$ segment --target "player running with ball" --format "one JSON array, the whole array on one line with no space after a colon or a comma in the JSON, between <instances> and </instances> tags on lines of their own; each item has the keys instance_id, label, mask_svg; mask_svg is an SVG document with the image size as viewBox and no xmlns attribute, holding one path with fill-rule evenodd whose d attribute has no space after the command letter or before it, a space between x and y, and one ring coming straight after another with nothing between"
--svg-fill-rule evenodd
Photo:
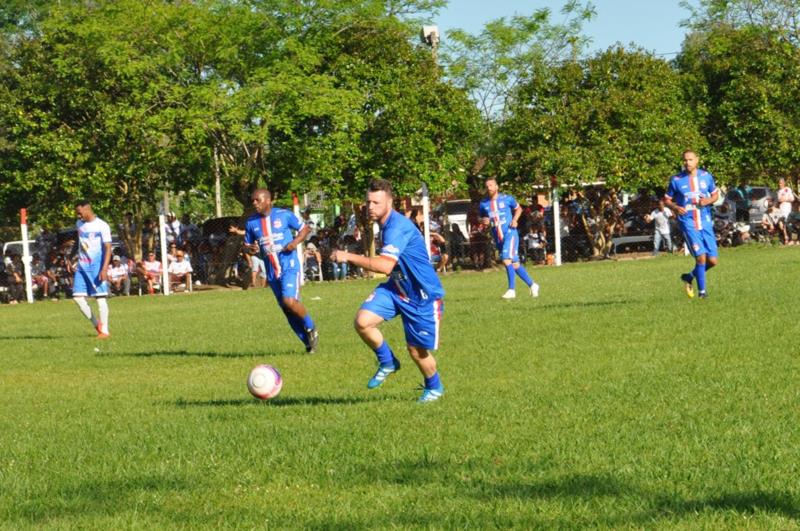
<instances>
[{"instance_id":1,"label":"player running with ball","mask_svg":"<svg viewBox=\"0 0 800 531\"><path fill-rule=\"evenodd\" d=\"M257 213L247 219L245 233L245 246L253 253L258 253L267 265L267 280L291 328L304 344L308 353L315 353L318 343L318 332L313 321L304 306L300 301L300 285L302 266L296 252L296 248L305 238L310 229L291 211L273 207L270 193L267 189L261 188L254 191L252 195L252 203Z\"/></svg>"},{"instance_id":2,"label":"player running with ball","mask_svg":"<svg viewBox=\"0 0 800 531\"><path fill-rule=\"evenodd\" d=\"M671 178L664 199L665 205L675 213L683 233L685 242L696 263L695 267L692 271L681 276L688 298L694 298L693 281L697 282L699 298L707 297L706 286L706 272L718 264L718 252L711 210L711 206L720 197L713 176L705 170L698 168L698 156L693 150L687 150L683 153L684 171Z\"/></svg>"},{"instance_id":3,"label":"player running with ball","mask_svg":"<svg viewBox=\"0 0 800 531\"><path fill-rule=\"evenodd\" d=\"M378 286L360 307L355 319L355 328L362 339L375 353L380 367L368 384L369 389L380 387L388 376L400 369L400 364L378 328L383 321L391 319L399 314L403 323L408 351L424 378L424 388L418 402L435 401L443 395L444 389L437 371L437 362L430 351L438 349L440 320L442 315L444 290L430 262L423 237L413 222L393 209L393 194L391 184L385 180L380 179L371 181L367 195L367 207L370 220L379 222L382 233L382 246L379 256L368 257L337 250L332 253L331 259L340 263L346 262L370 271L389 275L389 280Z\"/></svg>"}]
</instances>

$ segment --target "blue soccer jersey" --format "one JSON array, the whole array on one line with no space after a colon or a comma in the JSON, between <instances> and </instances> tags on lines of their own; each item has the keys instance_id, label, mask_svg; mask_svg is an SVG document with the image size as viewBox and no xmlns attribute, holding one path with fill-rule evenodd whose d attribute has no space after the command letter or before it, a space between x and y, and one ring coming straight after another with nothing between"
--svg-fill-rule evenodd
<instances>
[{"instance_id":1,"label":"blue soccer jersey","mask_svg":"<svg viewBox=\"0 0 800 531\"><path fill-rule=\"evenodd\" d=\"M480 204L480 216L483 218L489 218L490 222L491 230L495 243L498 247L502 246L514 215L514 211L519 205L512 196L500 193L493 199L489 198L483 199Z\"/></svg>"},{"instance_id":2,"label":"blue soccer jersey","mask_svg":"<svg viewBox=\"0 0 800 531\"><path fill-rule=\"evenodd\" d=\"M419 304L442 298L445 293L439 279L430 263L428 254L422 234L412 221L396 211L392 210L385 224L381 227L383 245L380 251L380 255L396 261L394 268L390 274L390 284L393 290L403 299Z\"/></svg>"},{"instance_id":3,"label":"blue soccer jersey","mask_svg":"<svg viewBox=\"0 0 800 531\"><path fill-rule=\"evenodd\" d=\"M256 214L248 218L246 223L245 240L247 244L257 243L261 257L267 266L267 279L270 281L281 278L287 272L291 272L294 276L300 268L300 263L296 250L285 251L284 247L294 239L294 231L299 231L304 227L304 223L291 211L279 208L272 208L268 216Z\"/></svg>"},{"instance_id":4,"label":"blue soccer jersey","mask_svg":"<svg viewBox=\"0 0 800 531\"><path fill-rule=\"evenodd\" d=\"M713 176L705 170L698 169L695 178L684 171L671 178L665 197L686 210L685 214L676 217L684 231L692 231L713 230L713 220L710 206L701 207L699 204L701 199L710 197L716 189Z\"/></svg>"}]
</instances>

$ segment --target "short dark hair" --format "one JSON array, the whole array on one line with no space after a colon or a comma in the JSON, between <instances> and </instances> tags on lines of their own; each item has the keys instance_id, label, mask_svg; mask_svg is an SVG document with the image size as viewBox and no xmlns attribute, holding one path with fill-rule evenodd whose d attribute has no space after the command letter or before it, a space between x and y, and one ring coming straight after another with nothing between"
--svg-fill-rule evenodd
<instances>
[{"instance_id":1,"label":"short dark hair","mask_svg":"<svg viewBox=\"0 0 800 531\"><path fill-rule=\"evenodd\" d=\"M90 202L89 201L85 199L81 199L76 202L74 206L77 207L83 207L90 206Z\"/></svg>"},{"instance_id":2,"label":"short dark hair","mask_svg":"<svg viewBox=\"0 0 800 531\"><path fill-rule=\"evenodd\" d=\"M392 184L388 180L382 179L373 179L369 184L368 191L373 192L384 191L388 196L393 197L393 193Z\"/></svg>"},{"instance_id":3,"label":"short dark hair","mask_svg":"<svg viewBox=\"0 0 800 531\"><path fill-rule=\"evenodd\" d=\"M682 156L684 156L688 153L692 153L693 154L697 157L699 157L698 153L695 150L691 149L686 149L682 152Z\"/></svg>"}]
</instances>

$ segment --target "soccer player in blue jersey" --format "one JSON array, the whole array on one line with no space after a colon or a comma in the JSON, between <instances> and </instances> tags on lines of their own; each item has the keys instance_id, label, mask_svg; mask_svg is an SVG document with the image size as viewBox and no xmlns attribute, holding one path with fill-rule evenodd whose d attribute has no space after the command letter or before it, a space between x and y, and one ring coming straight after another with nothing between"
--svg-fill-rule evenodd
<instances>
[{"instance_id":1,"label":"soccer player in blue jersey","mask_svg":"<svg viewBox=\"0 0 800 531\"><path fill-rule=\"evenodd\" d=\"M78 260L73 282L73 299L84 316L91 321L97 332L97 339L105 339L110 337L109 326L109 310L107 299L109 290L107 272L111 256L111 233L109 225L94 214L91 205L88 201L79 201L75 207L75 213L79 219L76 224L77 230L77 240ZM95 317L86 299L91 296L97 300L99 318Z\"/></svg>"},{"instance_id":2,"label":"soccer player in blue jersey","mask_svg":"<svg viewBox=\"0 0 800 531\"><path fill-rule=\"evenodd\" d=\"M515 279L518 275L528 286L531 296L538 297L540 286L531 279L524 267L520 266L518 250L520 240L517 228L519 218L523 210L512 196L500 193L495 178L489 178L485 182L487 197L480 202L480 215L483 224L490 227L492 236L499 252L507 273L508 289L502 296L503 300L516 298Z\"/></svg>"},{"instance_id":3,"label":"soccer player in blue jersey","mask_svg":"<svg viewBox=\"0 0 800 531\"><path fill-rule=\"evenodd\" d=\"M300 300L300 287L302 267L295 248L304 240L310 229L293 212L272 206L271 194L267 189L259 188L252 193L252 203L257 213L248 218L245 229L245 245L253 253L258 253L267 266L267 281L273 292L292 329L305 346L308 353L313 353L317 350L319 336L313 320Z\"/></svg>"},{"instance_id":4,"label":"soccer player in blue jersey","mask_svg":"<svg viewBox=\"0 0 800 531\"><path fill-rule=\"evenodd\" d=\"M382 233L382 246L379 256L371 257L352 254L343 250L333 251L331 259L340 263L349 263L367 270L388 275L390 280L381 284L370 294L357 312L354 325L362 340L375 352L380 367L368 383L368 388L373 389L381 386L388 376L400 369L400 364L378 328L382 323L400 314L403 323L407 349L424 378L423 392L418 401L428 402L440 399L444 391L432 351L438 349L440 320L443 312L444 290L430 262L423 237L413 222L393 209L393 194L391 184L385 180L379 179L371 181L367 195L367 206L370 219L379 223Z\"/></svg>"},{"instance_id":5,"label":"soccer player in blue jersey","mask_svg":"<svg viewBox=\"0 0 800 531\"><path fill-rule=\"evenodd\" d=\"M705 170L698 168L698 156L693 150L687 150L683 153L684 171L671 178L664 199L665 205L675 213L683 233L685 242L695 261L695 267L691 272L681 275L681 279L684 283L686 293L689 298L694 298L693 280L697 282L699 298L706 298L706 272L718 264L718 252L711 210L711 205L720 197L713 176Z\"/></svg>"}]
</instances>

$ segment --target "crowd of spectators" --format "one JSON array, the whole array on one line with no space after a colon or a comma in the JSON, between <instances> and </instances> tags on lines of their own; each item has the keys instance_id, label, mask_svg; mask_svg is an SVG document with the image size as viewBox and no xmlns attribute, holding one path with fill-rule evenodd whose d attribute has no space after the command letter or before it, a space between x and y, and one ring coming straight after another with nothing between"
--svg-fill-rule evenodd
<instances>
[{"instance_id":1,"label":"crowd of spectators","mask_svg":"<svg viewBox=\"0 0 800 531\"><path fill-rule=\"evenodd\" d=\"M219 281L220 275L229 281L245 286L265 286L266 268L261 258L242 250L240 218L235 217L209 221L199 228L186 214L180 219L171 211L166 217L167 279L173 291L192 291L194 286ZM753 218L753 210L727 199L716 208L718 238L725 238L728 231L734 232L739 243L753 239L777 241L786 245L797 245L800 237L800 213L796 212L797 201L792 190L781 180L776 193L768 193L763 203L763 216ZM158 226L151 218L143 220L140 241L142 259L136 262L127 251L138 231L129 212L116 227L113 255L107 272L112 295L127 296L136 291L140 294L154 294L162 290L163 277ZM496 252L489 233L480 221L476 201L466 214L466 223L453 223L435 209L430 214L431 261L440 273L457 268L483 269L495 265ZM340 281L363 276L363 271L330 260L331 252L338 249L363 255L367 244L355 215L338 214L327 225L307 211L303 216L310 229L303 249L306 280ZM71 229L55 232L42 229L33 244L30 266L34 296L40 299L70 298L75 265L75 230ZM661 251L676 252L682 248L674 214L652 196L642 194L623 205L620 201L610 203L602 217L615 220L615 235L647 234L654 256ZM521 237L519 255L525 263L540 265L552 263L554 232L551 211L538 204L535 198L525 205L518 224ZM588 234L594 222L584 195L563 200L560 213L560 235L563 261L570 261L591 256L591 246ZM25 275L20 249L11 247L0 262L0 300L15 304L25 298ZM423 231L422 208L410 206L401 210ZM379 233L375 235L374 249L380 249ZM742 219L742 209L748 216Z\"/></svg>"}]
</instances>

